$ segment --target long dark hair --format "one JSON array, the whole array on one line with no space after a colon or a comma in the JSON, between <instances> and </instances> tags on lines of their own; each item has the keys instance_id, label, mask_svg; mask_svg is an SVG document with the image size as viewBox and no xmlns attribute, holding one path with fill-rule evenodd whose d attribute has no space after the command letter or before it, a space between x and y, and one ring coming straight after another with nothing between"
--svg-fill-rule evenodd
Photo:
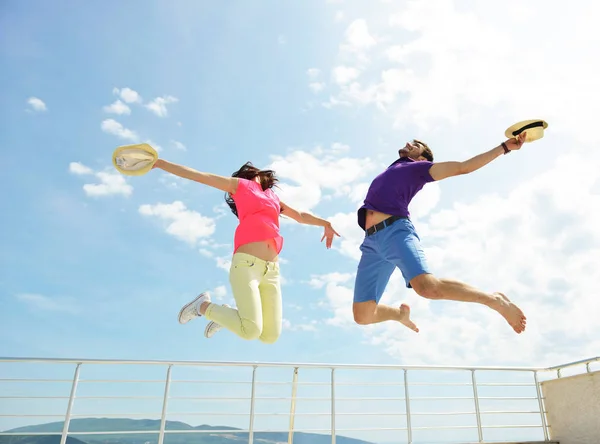
<instances>
[{"instance_id":1,"label":"long dark hair","mask_svg":"<svg viewBox=\"0 0 600 444\"><path fill-rule=\"evenodd\" d=\"M263 191L276 185L279 180L275 175L274 170L261 170L248 161L239 169L232 174L232 177L236 177L249 180L254 180L256 176L260 176L260 181ZM226 192L225 196L225 200L234 215L238 216L237 210L235 202L230 194Z\"/></svg>"}]
</instances>

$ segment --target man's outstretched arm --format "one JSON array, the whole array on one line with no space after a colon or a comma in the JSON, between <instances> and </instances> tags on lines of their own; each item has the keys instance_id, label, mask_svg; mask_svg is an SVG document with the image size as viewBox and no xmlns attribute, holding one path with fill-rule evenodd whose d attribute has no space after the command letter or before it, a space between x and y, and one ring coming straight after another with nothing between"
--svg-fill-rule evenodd
<instances>
[{"instance_id":1,"label":"man's outstretched arm","mask_svg":"<svg viewBox=\"0 0 600 444\"><path fill-rule=\"evenodd\" d=\"M433 179L438 181L449 177L471 173L481 168L505 153L502 144L492 149L462 162L453 161L447 162L434 163L429 171ZM526 133L522 132L517 138L508 139L505 143L508 149L511 151L520 149L526 137Z\"/></svg>"}]
</instances>

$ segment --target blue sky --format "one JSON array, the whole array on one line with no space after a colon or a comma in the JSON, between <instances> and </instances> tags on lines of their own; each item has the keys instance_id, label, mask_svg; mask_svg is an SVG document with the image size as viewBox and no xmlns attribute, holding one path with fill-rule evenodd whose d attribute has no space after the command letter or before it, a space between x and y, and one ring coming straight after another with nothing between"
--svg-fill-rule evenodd
<instances>
[{"instance_id":1,"label":"blue sky","mask_svg":"<svg viewBox=\"0 0 600 444\"><path fill-rule=\"evenodd\" d=\"M3 1L0 11L0 72L3 229L0 233L0 328L3 356L429 364L549 365L598 354L600 331L596 321L600 214L597 136L592 130L598 110L597 69L588 56L600 39L593 23L599 12L595 3L569 11L541 2L526 6L511 0L502 7L482 1L376 2L370 8L359 2L321 0L294 3L233 1L222 4L187 1L82 2ZM361 235L354 218L370 179L395 158L398 147L414 137L428 141L438 160L463 160L499 144L508 125L527 118L545 118L550 125L545 138L470 175L427 186L410 208L435 274L507 293L528 315L528 332L517 337L496 314L467 304L425 301L403 287L399 274L393 276L384 302L411 304L420 335L391 324L360 328L351 322L352 285ZM178 308L201 291L210 290L223 301L231 300L226 265L231 254L236 218L224 207L223 193L156 172L134 178L119 176L110 163L114 148L136 141L150 141L165 158L204 171L228 175L249 159L260 167L275 167L282 180L280 195L291 205L330 219L342 236L328 252L320 242L321 230L282 222L285 330L276 345L245 342L224 330L209 341L203 337L204 319L182 326L177 323Z\"/></svg>"}]
</instances>

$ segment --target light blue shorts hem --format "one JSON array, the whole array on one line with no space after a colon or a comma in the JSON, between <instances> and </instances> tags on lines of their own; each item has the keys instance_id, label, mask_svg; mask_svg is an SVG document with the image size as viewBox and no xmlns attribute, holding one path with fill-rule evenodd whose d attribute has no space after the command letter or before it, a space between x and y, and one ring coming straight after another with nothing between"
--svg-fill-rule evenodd
<instances>
[{"instance_id":1,"label":"light blue shorts hem","mask_svg":"<svg viewBox=\"0 0 600 444\"><path fill-rule=\"evenodd\" d=\"M411 288L410 281L418 275L431 273L429 268L418 236L412 222L408 219L400 219L384 229L366 237L360 247L362 255L358 265L354 289L354 303L373 301L379 303L391 276L396 267L401 271L407 288Z\"/></svg>"}]
</instances>

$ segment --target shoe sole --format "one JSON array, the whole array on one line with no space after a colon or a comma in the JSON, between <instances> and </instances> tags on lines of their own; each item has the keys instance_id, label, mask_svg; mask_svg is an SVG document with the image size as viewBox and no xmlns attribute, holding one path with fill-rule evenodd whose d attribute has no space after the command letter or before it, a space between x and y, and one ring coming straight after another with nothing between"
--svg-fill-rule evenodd
<instances>
[{"instance_id":1,"label":"shoe sole","mask_svg":"<svg viewBox=\"0 0 600 444\"><path fill-rule=\"evenodd\" d=\"M180 324L184 324L187 322L182 322L181 319L183 312L189 307L194 304L201 298L207 294L205 293L201 293L201 294L197 296L194 300L185 305L180 311L178 316L178 320ZM198 315L201 316L203 315Z\"/></svg>"}]
</instances>

